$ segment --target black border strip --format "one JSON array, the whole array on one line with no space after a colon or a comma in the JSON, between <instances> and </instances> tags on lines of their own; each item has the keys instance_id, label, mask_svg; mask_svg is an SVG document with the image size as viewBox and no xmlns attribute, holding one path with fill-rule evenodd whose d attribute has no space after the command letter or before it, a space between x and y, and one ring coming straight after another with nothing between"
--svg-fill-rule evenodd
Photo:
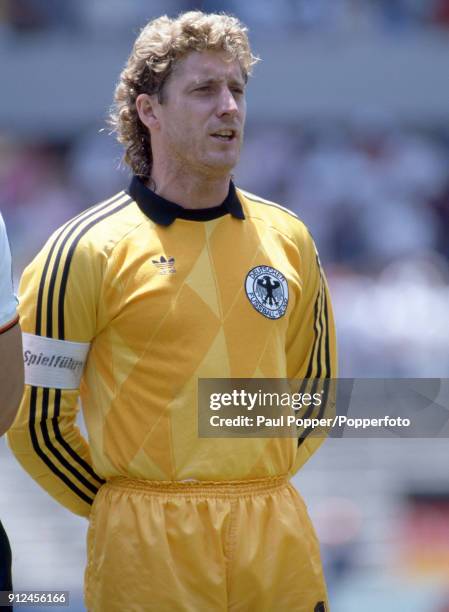
<instances>
[{"instance_id":1,"label":"black border strip","mask_svg":"<svg viewBox=\"0 0 449 612\"><path fill-rule=\"evenodd\" d=\"M36 453L55 475L61 479L68 487L84 501L90 505L93 503L93 498L91 498L80 489L61 471L54 465L50 459L42 450L40 446L36 431L33 425L35 421L36 417L37 395L38 387L31 387L30 410L30 418L29 429L33 447Z\"/></svg>"},{"instance_id":2,"label":"black border strip","mask_svg":"<svg viewBox=\"0 0 449 612\"><path fill-rule=\"evenodd\" d=\"M0 327L0 335L5 333L11 329L19 323L19 316L18 314L15 318L8 323L7 323L2 327Z\"/></svg>"}]
</instances>

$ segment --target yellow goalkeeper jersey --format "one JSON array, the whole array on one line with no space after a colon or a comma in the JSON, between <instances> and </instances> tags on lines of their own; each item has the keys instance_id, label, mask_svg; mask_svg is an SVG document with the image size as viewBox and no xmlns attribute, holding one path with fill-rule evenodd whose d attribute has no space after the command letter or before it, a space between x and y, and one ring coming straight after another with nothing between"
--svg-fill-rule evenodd
<instances>
[{"instance_id":1,"label":"yellow goalkeeper jersey","mask_svg":"<svg viewBox=\"0 0 449 612\"><path fill-rule=\"evenodd\" d=\"M289 210L231 186L227 198L220 206L204 210L188 210L159 197L134 176L129 189L82 213L56 231L22 276L20 291L20 317L25 338L25 369L44 372L40 378L30 374L19 414L9 434L10 446L22 465L54 498L76 513L87 516L97 491L105 480L117 476L141 479L175 481L190 479L213 481L240 480L295 473L323 440L302 434L300 438L199 438L197 431L197 383L199 378L336 378L336 354L334 324L327 287L312 238L303 223ZM88 433L87 442L76 425L79 396ZM76 388L76 371L81 375L80 388Z\"/></svg>"}]
</instances>

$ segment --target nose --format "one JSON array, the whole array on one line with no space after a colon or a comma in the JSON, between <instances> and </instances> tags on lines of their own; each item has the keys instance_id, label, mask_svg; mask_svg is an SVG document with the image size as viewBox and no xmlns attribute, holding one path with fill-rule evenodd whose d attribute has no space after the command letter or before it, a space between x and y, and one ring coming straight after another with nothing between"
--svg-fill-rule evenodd
<instances>
[{"instance_id":1,"label":"nose","mask_svg":"<svg viewBox=\"0 0 449 612\"><path fill-rule=\"evenodd\" d=\"M220 94L217 105L217 116L230 115L234 116L238 115L239 111L239 107L237 101L229 87L226 86L221 89Z\"/></svg>"}]
</instances>

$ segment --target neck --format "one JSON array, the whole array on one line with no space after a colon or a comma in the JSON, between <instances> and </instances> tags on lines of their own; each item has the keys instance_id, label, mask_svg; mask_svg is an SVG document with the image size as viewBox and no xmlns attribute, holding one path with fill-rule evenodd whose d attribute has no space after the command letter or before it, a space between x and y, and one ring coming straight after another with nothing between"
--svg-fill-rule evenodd
<instances>
[{"instance_id":1,"label":"neck","mask_svg":"<svg viewBox=\"0 0 449 612\"><path fill-rule=\"evenodd\" d=\"M216 176L202 175L184 172L181 170L169 170L158 167L155 163L153 167L151 177L147 184L149 188L154 189L157 194L164 198L182 206L187 209L201 209L208 208L220 205L228 196L231 174Z\"/></svg>"}]
</instances>

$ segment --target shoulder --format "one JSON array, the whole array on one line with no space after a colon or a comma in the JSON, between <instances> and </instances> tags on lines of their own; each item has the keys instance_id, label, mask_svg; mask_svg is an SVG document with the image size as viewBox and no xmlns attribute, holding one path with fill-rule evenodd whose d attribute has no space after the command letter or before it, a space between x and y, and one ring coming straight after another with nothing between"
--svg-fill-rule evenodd
<instances>
[{"instance_id":1,"label":"shoulder","mask_svg":"<svg viewBox=\"0 0 449 612\"><path fill-rule=\"evenodd\" d=\"M296 213L280 204L266 199L239 188L236 189L244 207L246 218L269 226L299 245L308 244L313 244L313 240L307 227L304 222L300 219Z\"/></svg>"},{"instance_id":2,"label":"shoulder","mask_svg":"<svg viewBox=\"0 0 449 612\"><path fill-rule=\"evenodd\" d=\"M87 209L69 221L55 232L49 241L61 250L87 249L108 256L115 246L119 242L130 232L142 222L142 216L137 206L125 191L121 191L113 196Z\"/></svg>"},{"instance_id":3,"label":"shoulder","mask_svg":"<svg viewBox=\"0 0 449 612\"><path fill-rule=\"evenodd\" d=\"M144 221L142 214L137 206L126 192L122 191L113 196L87 209L68 221L54 232L43 247L26 268L22 277L22 286L35 283L66 283L69 276L83 282L101 278L116 245L120 242Z\"/></svg>"},{"instance_id":4,"label":"shoulder","mask_svg":"<svg viewBox=\"0 0 449 612\"><path fill-rule=\"evenodd\" d=\"M90 207L68 221L51 235L38 257L64 262L80 256L84 253L107 259L117 243L142 222L142 216L137 206L125 191L121 191L113 196Z\"/></svg>"}]
</instances>

